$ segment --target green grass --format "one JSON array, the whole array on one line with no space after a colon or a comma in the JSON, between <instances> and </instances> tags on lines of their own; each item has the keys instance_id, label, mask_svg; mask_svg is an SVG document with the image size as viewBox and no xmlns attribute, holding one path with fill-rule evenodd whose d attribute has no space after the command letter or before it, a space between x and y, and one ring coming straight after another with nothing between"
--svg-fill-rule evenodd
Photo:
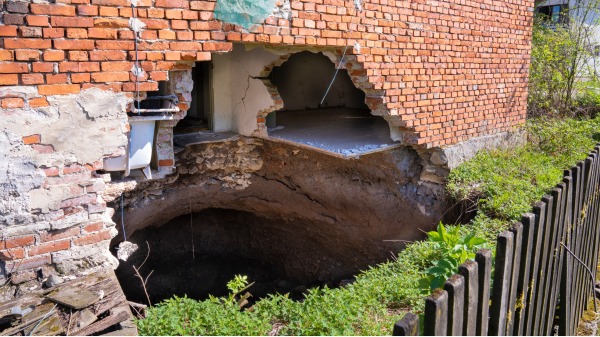
<instances>
[{"instance_id":1,"label":"green grass","mask_svg":"<svg viewBox=\"0 0 600 337\"><path fill-rule=\"evenodd\" d=\"M394 322L410 309L414 312L422 311L424 303L418 281L426 275L426 270L442 258L440 251L432 241L410 243L398 256L396 260L375 266L357 276L355 283L339 289L319 288L311 289L303 301L293 301L285 295L277 294L260 300L250 309L240 310L236 302L228 298L213 298L203 301L175 297L148 309L146 319L136 321L141 335L266 335L272 332L282 335L389 335ZM473 234L487 239L493 247L497 235L525 212L561 179L563 171L586 157L596 142L595 132L600 128L600 119L586 120L538 120L529 122L527 128L530 135L528 144L519 148L482 152L450 173L447 189L450 195L457 200L470 199L477 203L478 213L473 222L458 229L461 235Z\"/></svg>"}]
</instances>

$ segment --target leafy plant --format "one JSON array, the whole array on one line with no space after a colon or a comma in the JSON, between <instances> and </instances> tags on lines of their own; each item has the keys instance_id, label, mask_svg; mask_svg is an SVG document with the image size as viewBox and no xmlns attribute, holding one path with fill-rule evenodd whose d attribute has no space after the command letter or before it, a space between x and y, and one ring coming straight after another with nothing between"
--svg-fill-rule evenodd
<instances>
[{"instance_id":1,"label":"leafy plant","mask_svg":"<svg viewBox=\"0 0 600 337\"><path fill-rule=\"evenodd\" d=\"M419 281L420 286L424 292L427 292L442 287L447 279L457 272L459 266L469 259L474 259L476 251L481 248L487 243L486 239L477 236L473 233L461 234L461 230L460 226L452 226L447 229L440 221L436 231L432 231L427 233L429 239L439 251L441 251L442 256L439 260L435 261L434 266L426 270L426 276Z\"/></svg>"}]
</instances>

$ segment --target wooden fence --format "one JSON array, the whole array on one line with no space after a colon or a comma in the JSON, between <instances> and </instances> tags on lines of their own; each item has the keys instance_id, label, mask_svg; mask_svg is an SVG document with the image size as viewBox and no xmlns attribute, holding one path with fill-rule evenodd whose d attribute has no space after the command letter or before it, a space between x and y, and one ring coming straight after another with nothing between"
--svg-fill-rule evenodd
<instances>
[{"instance_id":1,"label":"wooden fence","mask_svg":"<svg viewBox=\"0 0 600 337\"><path fill-rule=\"evenodd\" d=\"M600 147L596 146L586 159L564 173L563 181L534 205L532 213L524 214L521 221L499 235L497 241L493 280L491 284L492 257L490 251L481 250L474 261L469 261L459 267L459 273L447 280L443 290L439 289L426 299L423 327L424 335L518 335L574 335L582 314L587 307L590 296L594 295L595 272L598 264L600 229L598 225L600 180ZM394 325L394 335L419 335L419 318L410 312Z\"/></svg>"}]
</instances>

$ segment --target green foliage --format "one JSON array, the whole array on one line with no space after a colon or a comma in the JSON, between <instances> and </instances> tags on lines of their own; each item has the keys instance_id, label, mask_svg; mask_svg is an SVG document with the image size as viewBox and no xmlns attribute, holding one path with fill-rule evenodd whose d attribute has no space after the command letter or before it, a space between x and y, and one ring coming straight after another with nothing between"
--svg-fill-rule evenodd
<instances>
[{"instance_id":1,"label":"green foliage","mask_svg":"<svg viewBox=\"0 0 600 337\"><path fill-rule=\"evenodd\" d=\"M441 252L441 258L434 263L434 266L426 270L427 275L418 282L422 290L427 293L431 290L443 287L444 282L455 273L460 265L469 259L474 259L477 250L486 247L487 239L477 236L474 232L461 233L461 226L456 226L446 227L440 222L437 227L437 231L432 231L427 233L430 242L432 242L435 249Z\"/></svg>"},{"instance_id":2,"label":"green foliage","mask_svg":"<svg viewBox=\"0 0 600 337\"><path fill-rule=\"evenodd\" d=\"M533 27L531 58L529 81L528 109L531 116L578 116L583 115L592 116L599 108L598 102L592 93L578 83L582 78L597 79L595 66L596 58L594 47L594 39L595 31L598 27L599 0L591 0L583 2L576 2L565 15L565 24L550 23L545 17L536 17Z\"/></svg>"},{"instance_id":3,"label":"green foliage","mask_svg":"<svg viewBox=\"0 0 600 337\"><path fill-rule=\"evenodd\" d=\"M279 327L279 335L390 335L394 322L403 317L404 308L423 309L422 296L416 286L424 268L424 260L433 253L428 244L420 243L410 247L394 261L375 266L357 276L355 282L343 288L331 289L326 287L311 289L302 301L293 301L286 295L272 295L259 301L249 310L241 310L232 296L246 285L248 281L239 276L227 284L232 294L225 298L211 298L201 301L177 297L170 299L148 309L146 319L136 321L141 335L266 335L275 327Z\"/></svg>"},{"instance_id":4,"label":"green foliage","mask_svg":"<svg viewBox=\"0 0 600 337\"><path fill-rule=\"evenodd\" d=\"M595 143L595 135L600 125L600 119L538 119L530 121L526 128L530 138L526 145L510 149L486 151L481 152L471 160L464 163L450 173L447 189L456 200L470 200L477 203L479 210L489 217L504 220L518 220L522 214L529 211L533 203L538 200L561 179L563 171L584 158Z\"/></svg>"},{"instance_id":5,"label":"green foliage","mask_svg":"<svg viewBox=\"0 0 600 337\"><path fill-rule=\"evenodd\" d=\"M236 299L241 292L252 291L246 276L237 276L227 284L230 294L221 298L212 297L202 301L176 297L149 308L146 319L136 321L141 335L267 335L271 333L282 335L389 335L394 322L401 318L406 311L421 312L424 304L421 284L430 289L441 285L446 278L457 271L458 265L473 256L479 248L494 248L497 234L506 229L512 220L518 219L522 213L529 211L533 202L537 200L560 180L563 170L584 158L595 143L596 133L600 128L600 118L584 120L536 120L528 123L529 143L512 149L483 152L452 171L447 188L451 195L457 199L470 198L477 202L479 211L471 224L460 226L445 226L440 224L437 231L428 233L428 240L410 244L392 261L374 266L356 276L355 282L343 288L331 289L326 287L311 289L302 301L291 300L287 295L275 294L259 300L250 309L240 309Z\"/></svg>"}]
</instances>

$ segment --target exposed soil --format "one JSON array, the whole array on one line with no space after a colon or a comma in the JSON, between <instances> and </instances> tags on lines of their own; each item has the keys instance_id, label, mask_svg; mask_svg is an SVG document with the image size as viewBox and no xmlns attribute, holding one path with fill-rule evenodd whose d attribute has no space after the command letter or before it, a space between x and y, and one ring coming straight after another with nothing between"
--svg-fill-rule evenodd
<instances>
[{"instance_id":1,"label":"exposed soil","mask_svg":"<svg viewBox=\"0 0 600 337\"><path fill-rule=\"evenodd\" d=\"M270 293L289 293L294 298L299 298L308 287L326 284L333 288L344 278L358 271L346 267L347 260L352 259L352 254L342 255L332 250L329 244L331 240L310 230L312 226L288 219L268 219L251 213L222 209L208 209L203 211L178 217L161 227L150 227L135 233L129 240L140 247L135 254L118 268L117 275L129 300L142 303L147 303L140 281L135 275L132 265L139 267L146 257L149 245L150 253L147 261L140 272L144 277L153 272L148 279L147 287L152 303L169 298L173 295L204 299L209 295L222 296L227 294L226 283L237 274L246 275L254 284L249 290L255 300Z\"/></svg>"},{"instance_id":2,"label":"exposed soil","mask_svg":"<svg viewBox=\"0 0 600 337\"><path fill-rule=\"evenodd\" d=\"M423 238L425 231L432 229L441 218L445 205L443 186L420 181L422 166L420 156L411 148L398 148L350 160L331 156L281 143L245 138L236 140L187 146L180 156L177 176L140 185L133 191L125 194L125 225L129 240L136 242L141 248L133 263L138 265L146 254L145 241L150 242L151 252L145 273L155 270L149 280L149 289L157 299L186 294L191 297L204 298L209 294L221 295L226 293L225 284L236 274L245 274L256 283L250 291L257 297L275 291L301 293L303 287L328 283L333 285L373 265L389 259L411 241ZM132 300L141 301L144 297L130 265L122 264L118 272L121 283ZM113 218L120 225L120 209ZM190 227L190 211L194 223ZM112 244L118 244L120 235Z\"/></svg>"}]
</instances>

